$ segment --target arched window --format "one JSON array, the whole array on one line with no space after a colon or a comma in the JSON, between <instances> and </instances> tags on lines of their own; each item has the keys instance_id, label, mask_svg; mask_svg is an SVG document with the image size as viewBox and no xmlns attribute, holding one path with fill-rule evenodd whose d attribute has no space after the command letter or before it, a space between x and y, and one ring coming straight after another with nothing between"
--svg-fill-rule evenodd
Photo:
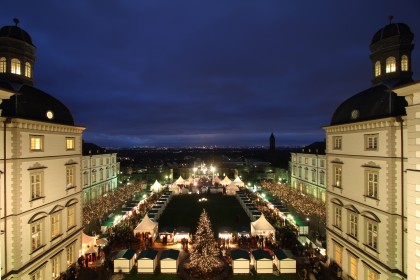
<instances>
[{"instance_id":1,"label":"arched window","mask_svg":"<svg viewBox=\"0 0 420 280\"><path fill-rule=\"evenodd\" d=\"M386 73L388 73L395 72L396 70L396 61L395 57L388 57L386 60Z\"/></svg>"},{"instance_id":2,"label":"arched window","mask_svg":"<svg viewBox=\"0 0 420 280\"><path fill-rule=\"evenodd\" d=\"M5 57L1 57L0 60L0 73L6 73L6 64L7 62Z\"/></svg>"},{"instance_id":3,"label":"arched window","mask_svg":"<svg viewBox=\"0 0 420 280\"><path fill-rule=\"evenodd\" d=\"M20 75L21 73L21 64L19 59L13 58L11 61L11 73L14 74Z\"/></svg>"},{"instance_id":4,"label":"arched window","mask_svg":"<svg viewBox=\"0 0 420 280\"><path fill-rule=\"evenodd\" d=\"M401 71L408 71L408 57L405 55L404 54L401 58Z\"/></svg>"},{"instance_id":5,"label":"arched window","mask_svg":"<svg viewBox=\"0 0 420 280\"><path fill-rule=\"evenodd\" d=\"M25 65L25 76L31 78L32 73L31 68L31 64L28 62L26 62Z\"/></svg>"},{"instance_id":6,"label":"arched window","mask_svg":"<svg viewBox=\"0 0 420 280\"><path fill-rule=\"evenodd\" d=\"M381 65L380 61L377 61L375 64L375 77L377 77L381 75Z\"/></svg>"}]
</instances>

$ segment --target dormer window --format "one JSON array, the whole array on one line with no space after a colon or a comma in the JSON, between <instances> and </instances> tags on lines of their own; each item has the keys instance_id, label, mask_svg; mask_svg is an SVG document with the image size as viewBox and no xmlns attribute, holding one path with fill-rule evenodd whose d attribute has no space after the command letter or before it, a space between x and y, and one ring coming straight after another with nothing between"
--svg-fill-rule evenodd
<instances>
[{"instance_id":1,"label":"dormer window","mask_svg":"<svg viewBox=\"0 0 420 280\"><path fill-rule=\"evenodd\" d=\"M396 72L396 61L395 57L388 57L386 60L386 73Z\"/></svg>"},{"instance_id":2,"label":"dormer window","mask_svg":"<svg viewBox=\"0 0 420 280\"><path fill-rule=\"evenodd\" d=\"M6 68L7 62L5 57L1 57L0 60L0 73L6 73Z\"/></svg>"},{"instance_id":3,"label":"dormer window","mask_svg":"<svg viewBox=\"0 0 420 280\"><path fill-rule=\"evenodd\" d=\"M15 58L14 57L11 61L11 73L14 74L21 75L21 64L19 59Z\"/></svg>"},{"instance_id":4,"label":"dormer window","mask_svg":"<svg viewBox=\"0 0 420 280\"><path fill-rule=\"evenodd\" d=\"M381 65L380 61L377 61L375 64L375 77L377 77L381 75Z\"/></svg>"},{"instance_id":5,"label":"dormer window","mask_svg":"<svg viewBox=\"0 0 420 280\"><path fill-rule=\"evenodd\" d=\"M405 55L404 54L401 58L401 71L408 71L408 57Z\"/></svg>"},{"instance_id":6,"label":"dormer window","mask_svg":"<svg viewBox=\"0 0 420 280\"><path fill-rule=\"evenodd\" d=\"M25 76L29 78L31 78L32 73L31 68L31 64L28 62L26 62L25 65Z\"/></svg>"}]
</instances>

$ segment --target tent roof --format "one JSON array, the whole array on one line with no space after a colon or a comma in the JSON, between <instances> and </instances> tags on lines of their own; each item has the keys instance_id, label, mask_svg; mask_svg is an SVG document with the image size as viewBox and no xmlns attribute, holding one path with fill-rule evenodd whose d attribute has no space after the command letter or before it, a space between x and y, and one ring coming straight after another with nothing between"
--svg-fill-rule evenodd
<instances>
[{"instance_id":1,"label":"tent roof","mask_svg":"<svg viewBox=\"0 0 420 280\"><path fill-rule=\"evenodd\" d=\"M215 183L220 183L221 181L221 179L217 176L215 176L213 180Z\"/></svg>"},{"instance_id":2,"label":"tent roof","mask_svg":"<svg viewBox=\"0 0 420 280\"><path fill-rule=\"evenodd\" d=\"M184 184L185 182L185 180L181 177L183 176L179 176L179 177L176 181L175 183L178 184Z\"/></svg>"},{"instance_id":3,"label":"tent roof","mask_svg":"<svg viewBox=\"0 0 420 280\"><path fill-rule=\"evenodd\" d=\"M91 254L95 253L96 254L98 252L96 247L92 246L86 251L85 250L85 254Z\"/></svg>"},{"instance_id":4,"label":"tent roof","mask_svg":"<svg viewBox=\"0 0 420 280\"><path fill-rule=\"evenodd\" d=\"M145 259L143 258L151 259L155 259L158 253L158 251L153 249L147 249L149 250L144 250L139 254L138 259Z\"/></svg>"},{"instance_id":5,"label":"tent roof","mask_svg":"<svg viewBox=\"0 0 420 280\"><path fill-rule=\"evenodd\" d=\"M231 183L227 188L227 190L234 190L239 191L239 189L235 183L236 182L231 182Z\"/></svg>"},{"instance_id":6,"label":"tent roof","mask_svg":"<svg viewBox=\"0 0 420 280\"><path fill-rule=\"evenodd\" d=\"M135 229L136 230L153 230L156 226L157 228L158 223L151 220L148 216L149 215L145 215L143 219L138 225Z\"/></svg>"},{"instance_id":7,"label":"tent roof","mask_svg":"<svg viewBox=\"0 0 420 280\"><path fill-rule=\"evenodd\" d=\"M178 259L180 253L179 250L169 249L170 250L166 250L162 251L160 258L161 260L164 259L174 259L174 260Z\"/></svg>"},{"instance_id":8,"label":"tent roof","mask_svg":"<svg viewBox=\"0 0 420 280\"><path fill-rule=\"evenodd\" d=\"M125 249L120 251L114 256L114 260L117 259L122 259L120 258L126 259L128 260L132 258L136 252L134 249Z\"/></svg>"},{"instance_id":9,"label":"tent roof","mask_svg":"<svg viewBox=\"0 0 420 280\"><path fill-rule=\"evenodd\" d=\"M226 175L225 178L219 183L228 185L232 182L231 181Z\"/></svg>"},{"instance_id":10,"label":"tent roof","mask_svg":"<svg viewBox=\"0 0 420 280\"><path fill-rule=\"evenodd\" d=\"M82 232L82 242L83 244L87 244L95 240L95 236L90 236Z\"/></svg>"},{"instance_id":11,"label":"tent roof","mask_svg":"<svg viewBox=\"0 0 420 280\"><path fill-rule=\"evenodd\" d=\"M161 190L159 189L163 186L156 180L152 186L151 186L150 190L154 191L157 190L155 191Z\"/></svg>"},{"instance_id":12,"label":"tent roof","mask_svg":"<svg viewBox=\"0 0 420 280\"><path fill-rule=\"evenodd\" d=\"M252 251L252 254L255 260L268 259L272 260L272 258L269 252L266 251L261 249L256 250Z\"/></svg>"},{"instance_id":13,"label":"tent roof","mask_svg":"<svg viewBox=\"0 0 420 280\"><path fill-rule=\"evenodd\" d=\"M288 250L276 249L273 251L275 255L277 258L277 259L281 260L286 259L294 259L294 258L293 254Z\"/></svg>"},{"instance_id":14,"label":"tent roof","mask_svg":"<svg viewBox=\"0 0 420 280\"><path fill-rule=\"evenodd\" d=\"M259 219L253 222L251 222L251 226L254 227L255 230L275 230L275 229L266 219L263 213L259 218Z\"/></svg>"},{"instance_id":15,"label":"tent roof","mask_svg":"<svg viewBox=\"0 0 420 280\"><path fill-rule=\"evenodd\" d=\"M250 260L250 257L248 252L244 250L238 249L236 250L232 250L231 252L231 256L232 260L245 259Z\"/></svg>"}]
</instances>

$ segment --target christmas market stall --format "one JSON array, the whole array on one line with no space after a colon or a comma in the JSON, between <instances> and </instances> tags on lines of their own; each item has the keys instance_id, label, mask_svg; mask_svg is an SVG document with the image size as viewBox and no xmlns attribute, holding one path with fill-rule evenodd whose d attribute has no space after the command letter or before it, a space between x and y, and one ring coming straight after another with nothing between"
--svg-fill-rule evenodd
<instances>
[{"instance_id":1,"label":"christmas market stall","mask_svg":"<svg viewBox=\"0 0 420 280\"><path fill-rule=\"evenodd\" d=\"M186 240L190 240L190 228L188 227L181 227L183 226L179 227L175 230L174 242L181 242L181 240L185 238Z\"/></svg>"},{"instance_id":2,"label":"christmas market stall","mask_svg":"<svg viewBox=\"0 0 420 280\"><path fill-rule=\"evenodd\" d=\"M163 188L161 184L156 180L152 186L151 185L150 189L153 193L157 193L161 191Z\"/></svg>"},{"instance_id":3,"label":"christmas market stall","mask_svg":"<svg viewBox=\"0 0 420 280\"><path fill-rule=\"evenodd\" d=\"M260 249L252 251L251 263L254 267L256 272L259 273L273 273L273 260L269 252L265 250Z\"/></svg>"},{"instance_id":4,"label":"christmas market stall","mask_svg":"<svg viewBox=\"0 0 420 280\"><path fill-rule=\"evenodd\" d=\"M233 274L249 274L250 272L250 257L248 252L244 250L240 249L236 249L231 251L232 266Z\"/></svg>"},{"instance_id":5,"label":"christmas market stall","mask_svg":"<svg viewBox=\"0 0 420 280\"><path fill-rule=\"evenodd\" d=\"M136 255L136 253L134 249L125 249L120 251L115 255L113 259L114 263L114 273L122 272L125 273L129 273L133 267L135 263Z\"/></svg>"},{"instance_id":6,"label":"christmas market stall","mask_svg":"<svg viewBox=\"0 0 420 280\"><path fill-rule=\"evenodd\" d=\"M151 237L153 242L156 238L158 233L158 223L151 220L147 214L146 214L143 219L134 230L134 236L141 235L142 235L147 238Z\"/></svg>"},{"instance_id":7,"label":"christmas market stall","mask_svg":"<svg viewBox=\"0 0 420 280\"><path fill-rule=\"evenodd\" d=\"M160 261L161 273L177 273L178 269L179 261L179 250L169 249L170 250L166 250L162 251L160 258Z\"/></svg>"},{"instance_id":8,"label":"christmas market stall","mask_svg":"<svg viewBox=\"0 0 420 280\"><path fill-rule=\"evenodd\" d=\"M244 182L238 177L240 176L236 177L235 181L234 179L234 184L239 187L244 187Z\"/></svg>"},{"instance_id":9,"label":"christmas market stall","mask_svg":"<svg viewBox=\"0 0 420 280\"><path fill-rule=\"evenodd\" d=\"M163 228L159 229L159 236L160 240L164 245L168 243L172 243L174 240L174 228L170 227L161 227Z\"/></svg>"},{"instance_id":10,"label":"christmas market stall","mask_svg":"<svg viewBox=\"0 0 420 280\"><path fill-rule=\"evenodd\" d=\"M280 249L276 249L275 251L274 249L274 263L278 269L279 273L296 273L296 260L291 251L287 250Z\"/></svg>"},{"instance_id":11,"label":"christmas market stall","mask_svg":"<svg viewBox=\"0 0 420 280\"><path fill-rule=\"evenodd\" d=\"M226 194L229 195L236 195L236 192L240 190L239 189L237 185L236 186L235 182L232 182L231 184L226 187Z\"/></svg>"},{"instance_id":12,"label":"christmas market stall","mask_svg":"<svg viewBox=\"0 0 420 280\"><path fill-rule=\"evenodd\" d=\"M139 255L137 261L137 269L138 273L154 273L155 270L157 265L157 257L158 251L157 251L153 249L146 249L148 250L143 250Z\"/></svg>"},{"instance_id":13,"label":"christmas market stall","mask_svg":"<svg viewBox=\"0 0 420 280\"><path fill-rule=\"evenodd\" d=\"M266 219L263 213L259 218L259 219L254 222L251 222L251 235L254 236L266 237L270 239L271 240L275 241L275 229Z\"/></svg>"}]
</instances>

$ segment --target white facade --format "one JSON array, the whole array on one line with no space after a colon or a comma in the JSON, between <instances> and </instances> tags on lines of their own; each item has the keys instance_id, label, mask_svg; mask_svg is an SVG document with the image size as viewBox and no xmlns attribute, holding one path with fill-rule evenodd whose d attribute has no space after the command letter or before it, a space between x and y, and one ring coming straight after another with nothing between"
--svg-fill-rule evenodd
<instances>
[{"instance_id":1,"label":"white facade","mask_svg":"<svg viewBox=\"0 0 420 280\"><path fill-rule=\"evenodd\" d=\"M307 152L309 153L291 153L291 161L290 166L291 170L291 184L292 188L296 191L310 196L315 200L325 202L326 195L326 156L322 154L313 153Z\"/></svg>"},{"instance_id":2,"label":"white facade","mask_svg":"<svg viewBox=\"0 0 420 280\"><path fill-rule=\"evenodd\" d=\"M117 177L120 168L117 159L117 153L106 153L100 154L84 155L82 161L82 171L83 197L83 205L91 202L107 193L116 189L118 184Z\"/></svg>"},{"instance_id":3,"label":"white facade","mask_svg":"<svg viewBox=\"0 0 420 280\"><path fill-rule=\"evenodd\" d=\"M80 175L82 135L84 128L80 127L34 121L16 118L8 118L0 117L1 134L0 141L1 150L0 165L0 198L1 209L0 214L0 229L1 271L2 279L53 279L63 272L77 260L81 246L81 234L82 230L81 215L81 194Z\"/></svg>"},{"instance_id":4,"label":"white facade","mask_svg":"<svg viewBox=\"0 0 420 280\"><path fill-rule=\"evenodd\" d=\"M402 218L406 201L404 197L403 184L406 179L403 171L406 165L407 138L406 119L402 120L397 117L391 117L375 120L337 125L326 127L327 154L326 155L328 175L327 184L327 253L338 265L343 271L343 276L348 276L354 279L405 279L399 272L405 271L406 247L407 236L404 230L407 225L406 219Z\"/></svg>"},{"instance_id":5,"label":"white facade","mask_svg":"<svg viewBox=\"0 0 420 280\"><path fill-rule=\"evenodd\" d=\"M400 96L404 96L408 104L406 108L407 118L406 117L407 128L407 146L405 149L407 156L407 162L405 166L406 178L404 186L406 190L407 223L405 227L407 230L406 250L407 260L407 273L408 279L420 279L420 83L416 83L396 90L394 91Z\"/></svg>"}]
</instances>

